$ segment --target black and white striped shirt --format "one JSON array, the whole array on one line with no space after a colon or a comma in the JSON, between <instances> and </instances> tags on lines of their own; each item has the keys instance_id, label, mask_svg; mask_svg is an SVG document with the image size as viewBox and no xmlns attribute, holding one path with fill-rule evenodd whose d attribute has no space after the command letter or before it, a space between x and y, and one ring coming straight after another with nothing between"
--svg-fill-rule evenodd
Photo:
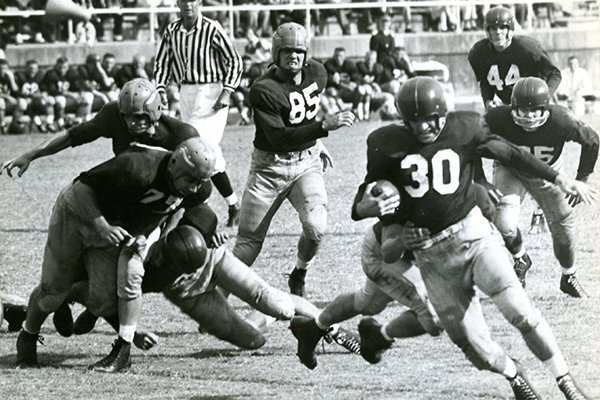
<instances>
[{"instance_id":1,"label":"black and white striped shirt","mask_svg":"<svg viewBox=\"0 0 600 400\"><path fill-rule=\"evenodd\" d=\"M179 84L198 84L222 82L225 88L233 90L239 85L243 69L241 57L219 23L200 15L196 24L189 32L184 26L181 18L169 24L164 34L159 47L154 67L154 74L158 90L164 88L170 79Z\"/></svg>"}]
</instances>

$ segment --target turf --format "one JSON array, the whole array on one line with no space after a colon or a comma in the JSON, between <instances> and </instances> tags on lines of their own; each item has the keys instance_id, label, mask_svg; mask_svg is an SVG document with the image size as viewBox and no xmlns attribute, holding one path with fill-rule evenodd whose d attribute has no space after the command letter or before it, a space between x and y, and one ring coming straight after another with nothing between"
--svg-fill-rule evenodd
<instances>
[{"instance_id":1,"label":"turf","mask_svg":"<svg viewBox=\"0 0 600 400\"><path fill-rule=\"evenodd\" d=\"M236 399L319 399L500 399L513 398L506 380L491 373L476 371L445 335L437 338L422 337L398 341L379 364L374 366L334 345L319 346L319 366L311 372L299 363L296 356L296 342L283 321L273 324L267 334L267 344L259 351L241 351L228 344L198 333L195 323L181 314L160 295L148 295L145 299L142 327L154 330L160 337L159 346L147 352L134 349L132 370L126 374L105 375L87 372L86 366L106 355L115 336L106 323L99 323L94 333L65 339L56 333L49 318L42 329L46 344L39 347L39 359L44 368L37 370L14 370L16 334L6 332L6 323L0 329L0 398L5 399ZM575 377L591 398L600 398L600 306L597 295L600 288L600 273L598 269L599 209L597 205L576 207L578 264L582 283L594 297L584 300L571 299L559 292L559 268L553 254L549 234L524 235L534 264L528 275L528 292L552 326ZM0 291L27 296L40 279L40 266L51 208L60 190L80 172L111 156L109 141L102 141L34 162L21 179L0 176ZM329 231L307 280L308 297L322 307L338 294L358 288L364 280L359 261L362 234L372 221L353 222L350 218L350 208L355 190L364 177L366 157L365 139L368 133L379 126L378 122L362 122L351 128L334 132L324 141L334 158L335 167L326 173L329 201ZM254 267L269 283L286 290L286 274L293 266L300 229L299 220L287 202L276 216L263 250ZM495 338L511 355L520 359L537 389L546 400L562 398L551 377L527 349L518 333L505 322L489 301L482 302ZM248 171L253 135L252 127L228 127L222 143L229 173L237 192L241 195ZM0 136L0 162L51 138L43 135ZM578 146L567 146L567 170L574 176L578 158ZM213 193L211 203L225 224L227 212L223 200ZM527 232L532 205L528 200L522 213L521 226ZM400 306L392 306L377 318L384 320L401 311ZM243 315L250 309L234 298L233 304ZM586 117L588 122L600 130L600 117ZM343 324L350 329L356 329L358 318ZM598 174L591 177L591 184L600 189Z\"/></svg>"}]
</instances>

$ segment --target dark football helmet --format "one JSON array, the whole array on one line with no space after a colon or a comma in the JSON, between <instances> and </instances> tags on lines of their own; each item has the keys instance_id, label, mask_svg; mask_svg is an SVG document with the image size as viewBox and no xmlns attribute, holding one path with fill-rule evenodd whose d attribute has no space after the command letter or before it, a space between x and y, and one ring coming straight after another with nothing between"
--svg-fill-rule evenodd
<instances>
[{"instance_id":1,"label":"dark football helmet","mask_svg":"<svg viewBox=\"0 0 600 400\"><path fill-rule=\"evenodd\" d=\"M201 233L193 227L188 225L179 225L166 235L163 249L166 253L166 255L172 269L184 273L191 273L204 266L207 259L208 251L206 243Z\"/></svg>"},{"instance_id":2,"label":"dark football helmet","mask_svg":"<svg viewBox=\"0 0 600 400\"><path fill-rule=\"evenodd\" d=\"M518 80L513 89L511 98L512 116L515 123L527 131L532 131L543 125L548 119L550 115L548 108L550 97L548 86L544 80L536 77L526 77Z\"/></svg>"},{"instance_id":3,"label":"dark football helmet","mask_svg":"<svg viewBox=\"0 0 600 400\"><path fill-rule=\"evenodd\" d=\"M280 25L273 34L272 45L272 52L275 65L279 65L279 54L282 49L292 49L301 51L306 54L308 51L309 38L306 29L300 24L292 22L288 22Z\"/></svg>"},{"instance_id":4,"label":"dark football helmet","mask_svg":"<svg viewBox=\"0 0 600 400\"><path fill-rule=\"evenodd\" d=\"M484 27L488 40L496 47L506 48L511 43L515 27L515 19L511 11L507 8L500 6L490 9L486 14L484 20ZM496 33L492 32L492 28L508 28L508 32L505 37L496 37Z\"/></svg>"}]
</instances>

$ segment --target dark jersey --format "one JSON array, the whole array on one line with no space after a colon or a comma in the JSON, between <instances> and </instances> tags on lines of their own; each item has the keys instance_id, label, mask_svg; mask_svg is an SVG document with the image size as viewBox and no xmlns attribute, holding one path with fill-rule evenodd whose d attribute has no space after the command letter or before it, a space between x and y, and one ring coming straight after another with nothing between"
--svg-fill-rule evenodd
<instances>
[{"instance_id":1,"label":"dark jersey","mask_svg":"<svg viewBox=\"0 0 600 400\"><path fill-rule=\"evenodd\" d=\"M598 157L599 143L598 134L589 126L579 120L566 108L556 105L549 105L550 116L546 123L530 133L515 123L511 115L511 106L503 106L492 109L487 113L485 119L491 132L500 136L517 145L530 153L540 160L551 165L555 163L562 153L565 143L571 141L579 143L581 147L577 178L585 178L592 173Z\"/></svg>"},{"instance_id":2,"label":"dark jersey","mask_svg":"<svg viewBox=\"0 0 600 400\"><path fill-rule=\"evenodd\" d=\"M500 53L495 50L488 39L482 39L473 46L468 55L468 60L474 72L480 87L482 96L484 101L492 100L496 94L504 104L510 104L512 89L519 78L532 76L543 79L548 85L551 95L555 91L561 80L560 70L554 65L546 52L537 40L526 36L514 36L509 47Z\"/></svg>"},{"instance_id":3,"label":"dark jersey","mask_svg":"<svg viewBox=\"0 0 600 400\"><path fill-rule=\"evenodd\" d=\"M395 39L393 35L389 34L384 34L383 32L379 32L370 38L370 42L369 49L377 52L377 62L384 63L386 59L391 58L393 51L395 47Z\"/></svg>"},{"instance_id":4,"label":"dark jersey","mask_svg":"<svg viewBox=\"0 0 600 400\"><path fill-rule=\"evenodd\" d=\"M157 147L172 151L182 142L190 138L199 136L196 129L192 126L172 117L161 115L155 128L156 132L151 138L144 136L139 137L131 134L127 128L123 119L119 111L117 102L111 102L104 105L94 118L68 130L68 134L70 138L72 147L91 142L101 137L112 139L112 146L114 154L119 154L125 150L133 143L138 143L150 146Z\"/></svg>"},{"instance_id":5,"label":"dark jersey","mask_svg":"<svg viewBox=\"0 0 600 400\"><path fill-rule=\"evenodd\" d=\"M254 119L256 127L254 146L260 150L272 152L284 152L304 150L315 145L317 139L328 135L327 131L323 130L320 122L315 120L320 107L320 95L326 87L327 77L325 69L322 64L314 60L309 60L302 70L302 81L298 86L292 80L285 80L276 75L274 67L261 76L251 87L249 96L251 105L254 110Z\"/></svg>"},{"instance_id":6,"label":"dark jersey","mask_svg":"<svg viewBox=\"0 0 600 400\"><path fill-rule=\"evenodd\" d=\"M340 74L341 79L339 80L343 83L354 82L359 82L362 76L359 74L355 64L350 60L345 60L340 66L335 58L330 58L323 64L326 70L328 75L328 80L327 87L338 87L341 85L333 82L333 75L336 73Z\"/></svg>"},{"instance_id":7,"label":"dark jersey","mask_svg":"<svg viewBox=\"0 0 600 400\"><path fill-rule=\"evenodd\" d=\"M132 146L128 150L105 162L81 174L76 179L92 188L95 194L99 209L110 224L123 227L132 235L148 235L164 221L166 217L184 205L184 199L175 194L170 185L167 173L167 167L171 152ZM185 199L188 207L204 202L211 191L201 190Z\"/></svg>"},{"instance_id":8,"label":"dark jersey","mask_svg":"<svg viewBox=\"0 0 600 400\"><path fill-rule=\"evenodd\" d=\"M80 82L80 74L74 69L69 69L66 74L62 75L55 69L51 69L45 74L43 82L44 89L51 95L55 96L58 95L62 95L69 92L73 92L81 90L79 86Z\"/></svg>"},{"instance_id":9,"label":"dark jersey","mask_svg":"<svg viewBox=\"0 0 600 400\"><path fill-rule=\"evenodd\" d=\"M398 125L390 125L374 131L367 140L367 172L365 183L383 179L391 181L400 190L401 200L399 222L412 221L416 226L428 228L433 234L463 219L478 202L476 189L473 183L473 171L480 157L495 158L506 164L551 181L558 175L552 168L538 161L531 155L521 150L515 145L495 135L491 135L482 123L481 116L474 112L455 112L448 114L445 126L435 142L428 144L419 143L408 128ZM363 196L364 184L359 189L355 203Z\"/></svg>"},{"instance_id":10,"label":"dark jersey","mask_svg":"<svg viewBox=\"0 0 600 400\"><path fill-rule=\"evenodd\" d=\"M44 73L42 71L38 71L35 75L31 76L25 72L18 72L15 77L19 89L17 93L18 97L22 97L27 98L42 94L42 82L44 77Z\"/></svg>"},{"instance_id":11,"label":"dark jersey","mask_svg":"<svg viewBox=\"0 0 600 400\"><path fill-rule=\"evenodd\" d=\"M368 65L365 61L359 61L356 65L358 73L361 79L366 76L372 76L374 79L374 83L380 84L384 84L389 82L392 78L392 76L388 70L384 66L378 62L372 65Z\"/></svg>"}]
</instances>

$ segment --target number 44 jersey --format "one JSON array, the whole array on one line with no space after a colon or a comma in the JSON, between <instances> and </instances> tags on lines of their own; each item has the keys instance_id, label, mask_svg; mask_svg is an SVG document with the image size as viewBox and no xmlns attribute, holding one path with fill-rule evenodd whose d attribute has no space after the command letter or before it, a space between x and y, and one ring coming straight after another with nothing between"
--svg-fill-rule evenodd
<instances>
[{"instance_id":1,"label":"number 44 jersey","mask_svg":"<svg viewBox=\"0 0 600 400\"><path fill-rule=\"evenodd\" d=\"M476 204L476 193L472 182L474 166L481 157L492 158L518 169L527 171L531 174L553 182L557 174L553 169L511 143L495 135L491 135L483 123L479 113L463 111L449 113L440 135L433 143L424 144L416 140L409 128L398 125L390 125L374 131L367 140L367 175L365 181L370 182L381 179L389 180L399 189L401 197L399 216L400 220L413 222L415 226L428 228L432 233L436 233L463 219Z\"/></svg>"},{"instance_id":2,"label":"number 44 jersey","mask_svg":"<svg viewBox=\"0 0 600 400\"><path fill-rule=\"evenodd\" d=\"M252 85L249 97L254 113L256 132L254 143L255 148L265 151L277 153L303 150L314 146L318 138L327 136L327 131L323 130L320 122L315 120L320 108L320 95L325 88L327 81L327 73L322 64L314 60L309 60L301 70L302 81L296 85L291 78L285 79L276 73L276 68L271 68Z\"/></svg>"}]
</instances>

